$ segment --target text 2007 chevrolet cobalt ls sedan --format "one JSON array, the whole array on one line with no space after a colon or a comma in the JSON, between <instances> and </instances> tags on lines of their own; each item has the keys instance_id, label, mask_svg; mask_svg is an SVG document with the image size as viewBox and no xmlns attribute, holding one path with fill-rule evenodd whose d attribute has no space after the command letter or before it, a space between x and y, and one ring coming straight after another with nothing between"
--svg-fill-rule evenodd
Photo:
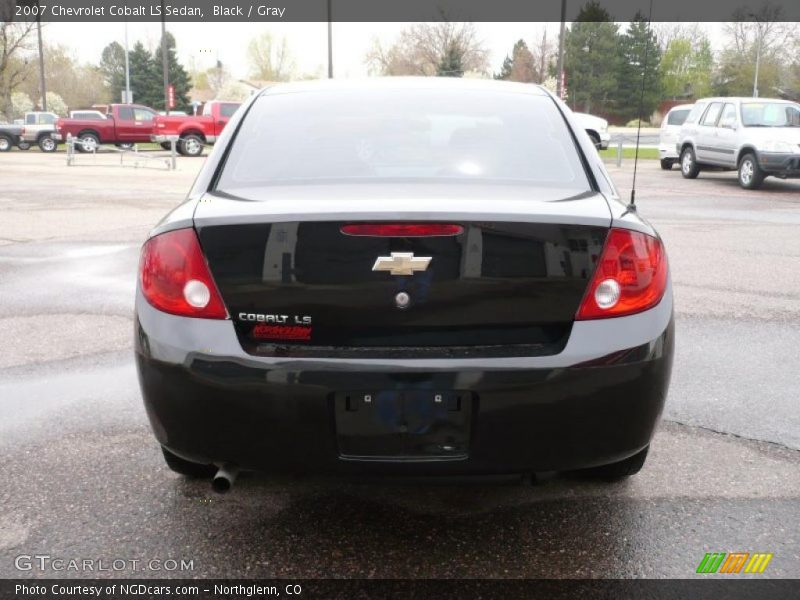
<instances>
[{"instance_id":1,"label":"text 2007 chevrolet cobalt ls sedan","mask_svg":"<svg viewBox=\"0 0 800 600\"><path fill-rule=\"evenodd\" d=\"M673 307L666 255L661 240L651 226L621 202L593 146L564 104L534 85L432 78L300 83L268 88L239 109L211 154L186 201L158 224L143 247L136 303L136 358L146 410L169 467L184 474L213 474L219 466L219 488L229 487L236 470L434 475L488 474L588 469L613 479L640 470L667 394L673 351Z\"/></svg>"}]
</instances>

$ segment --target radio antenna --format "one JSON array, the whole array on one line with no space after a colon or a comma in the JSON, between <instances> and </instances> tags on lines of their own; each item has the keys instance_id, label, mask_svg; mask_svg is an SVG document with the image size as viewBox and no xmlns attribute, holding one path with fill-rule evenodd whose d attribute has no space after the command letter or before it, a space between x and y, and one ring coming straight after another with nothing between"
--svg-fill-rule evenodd
<instances>
[{"instance_id":1,"label":"radio antenna","mask_svg":"<svg viewBox=\"0 0 800 600\"><path fill-rule=\"evenodd\" d=\"M647 24L647 38L645 43L639 106L638 111L637 130L632 187L630 201L627 210L634 212L636 211L635 199L636 191L636 179L637 175L640 140L641 127L643 107L647 69L647 64L653 9L653 0L649 0L649 12Z\"/></svg>"}]
</instances>

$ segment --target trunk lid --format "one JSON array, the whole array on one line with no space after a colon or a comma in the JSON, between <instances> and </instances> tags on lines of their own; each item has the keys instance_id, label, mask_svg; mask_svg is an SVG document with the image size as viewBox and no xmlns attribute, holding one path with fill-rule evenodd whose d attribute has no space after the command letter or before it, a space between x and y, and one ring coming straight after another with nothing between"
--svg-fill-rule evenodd
<instances>
[{"instance_id":1,"label":"trunk lid","mask_svg":"<svg viewBox=\"0 0 800 600\"><path fill-rule=\"evenodd\" d=\"M610 212L603 196L592 193L566 199L556 190L529 190L491 188L492 195L468 185L458 193L449 185L446 194L431 188L423 194L387 193L386 186L328 186L318 195L298 189L252 190L246 200L207 194L198 204L194 219L200 242L244 349L251 354L297 356L420 357L530 355L554 354L562 350L610 226ZM463 231L457 235L429 237L381 237L345 235L343 225L362 223L443 223L459 225ZM412 254L416 262L412 274L373 269L380 258L382 268L401 272Z\"/></svg>"}]
</instances>

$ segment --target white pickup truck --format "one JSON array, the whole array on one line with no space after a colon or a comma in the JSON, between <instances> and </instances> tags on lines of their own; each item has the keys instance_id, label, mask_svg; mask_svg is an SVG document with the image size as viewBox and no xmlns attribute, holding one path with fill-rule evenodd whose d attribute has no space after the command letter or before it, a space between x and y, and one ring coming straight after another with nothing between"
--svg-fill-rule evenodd
<instances>
[{"instance_id":1,"label":"white pickup truck","mask_svg":"<svg viewBox=\"0 0 800 600\"><path fill-rule=\"evenodd\" d=\"M56 122L59 116L54 113L50 112L27 112L24 116L22 138L19 148L23 150L29 149L33 144L37 144L43 152L55 152L61 137L56 130Z\"/></svg>"}]
</instances>

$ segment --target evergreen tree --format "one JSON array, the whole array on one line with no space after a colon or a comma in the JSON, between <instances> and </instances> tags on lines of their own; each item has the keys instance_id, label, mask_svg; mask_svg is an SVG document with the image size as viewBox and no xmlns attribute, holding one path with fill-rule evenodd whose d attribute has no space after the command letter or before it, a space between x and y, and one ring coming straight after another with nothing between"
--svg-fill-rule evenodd
<instances>
[{"instance_id":1,"label":"evergreen tree","mask_svg":"<svg viewBox=\"0 0 800 600\"><path fill-rule=\"evenodd\" d=\"M119 43L115 41L106 46L102 52L100 65L100 69L105 83L109 90L109 96L113 102L120 102L122 97L121 93L125 88L125 50Z\"/></svg>"},{"instance_id":2,"label":"evergreen tree","mask_svg":"<svg viewBox=\"0 0 800 600\"><path fill-rule=\"evenodd\" d=\"M637 14L634 20L629 25L625 33L618 38L616 66L616 87L613 94L612 103L614 112L626 120L641 118L646 121L656 108L662 97L662 82L660 70L661 52L656 35L651 29L648 23L641 14ZM639 114L641 98L641 116Z\"/></svg>"},{"instance_id":3,"label":"evergreen tree","mask_svg":"<svg viewBox=\"0 0 800 600\"><path fill-rule=\"evenodd\" d=\"M507 80L510 78L513 68L513 59L508 55L506 55L499 73L495 73L492 77L496 80Z\"/></svg>"},{"instance_id":4,"label":"evergreen tree","mask_svg":"<svg viewBox=\"0 0 800 600\"><path fill-rule=\"evenodd\" d=\"M615 57L617 53L618 28L611 20L611 15L594 0L590 0L580 11L575 22L566 34L565 45L565 67L568 91L571 105L574 109L590 113L593 107L606 107L616 88L616 80Z\"/></svg>"},{"instance_id":5,"label":"evergreen tree","mask_svg":"<svg viewBox=\"0 0 800 600\"><path fill-rule=\"evenodd\" d=\"M130 80L134 103L156 108L163 104L162 76L154 77L153 57L141 42L137 42L129 55Z\"/></svg>"},{"instance_id":6,"label":"evergreen tree","mask_svg":"<svg viewBox=\"0 0 800 600\"><path fill-rule=\"evenodd\" d=\"M437 67L437 76L459 77L463 77L464 72L463 59L463 52L456 43L451 43L447 48L445 54Z\"/></svg>"},{"instance_id":7,"label":"evergreen tree","mask_svg":"<svg viewBox=\"0 0 800 600\"><path fill-rule=\"evenodd\" d=\"M494 78L497 79L529 83L538 81L544 78L537 72L534 57L524 40L520 39L515 44L513 48L511 57L506 56L500 74L495 74Z\"/></svg>"},{"instance_id":8,"label":"evergreen tree","mask_svg":"<svg viewBox=\"0 0 800 600\"><path fill-rule=\"evenodd\" d=\"M174 110L179 110L189 112L191 108L188 96L192 86L191 79L184 67L178 62L176 51L176 43L174 37L170 32L166 32L165 37L167 52L169 83L174 87L175 95L175 105ZM159 97L149 106L166 111L163 87L163 80L162 45L160 43L153 56L152 65L153 79L160 92Z\"/></svg>"}]
</instances>

